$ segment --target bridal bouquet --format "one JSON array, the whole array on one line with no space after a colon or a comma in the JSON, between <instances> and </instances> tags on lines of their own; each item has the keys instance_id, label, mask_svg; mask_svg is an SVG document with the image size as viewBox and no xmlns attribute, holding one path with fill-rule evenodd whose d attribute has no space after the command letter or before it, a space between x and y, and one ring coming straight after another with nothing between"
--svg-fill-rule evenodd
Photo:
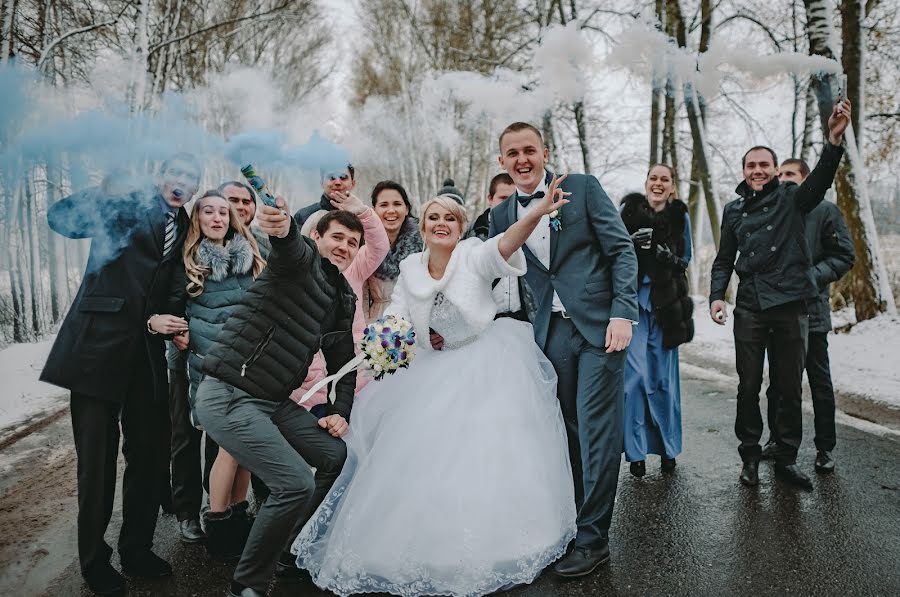
<instances>
[{"instance_id":1,"label":"bridal bouquet","mask_svg":"<svg viewBox=\"0 0 900 597\"><path fill-rule=\"evenodd\" d=\"M415 354L416 342L416 333L411 323L406 319L392 315L386 315L364 328L363 336L358 345L360 350L359 354L343 366L336 374L325 377L310 388L301 398L299 403L303 404L329 383L334 382L329 393L329 400L333 403L336 398L336 382L345 375L357 369L362 364L373 371L375 380L381 380L386 373L392 374L401 368L407 368Z\"/></svg>"},{"instance_id":2,"label":"bridal bouquet","mask_svg":"<svg viewBox=\"0 0 900 597\"><path fill-rule=\"evenodd\" d=\"M374 379L379 380L387 373L393 374L397 369L408 367L415 353L416 346L415 331L411 323L405 319L388 314L365 328L363 337L359 343L359 348L365 364L374 372Z\"/></svg>"}]
</instances>

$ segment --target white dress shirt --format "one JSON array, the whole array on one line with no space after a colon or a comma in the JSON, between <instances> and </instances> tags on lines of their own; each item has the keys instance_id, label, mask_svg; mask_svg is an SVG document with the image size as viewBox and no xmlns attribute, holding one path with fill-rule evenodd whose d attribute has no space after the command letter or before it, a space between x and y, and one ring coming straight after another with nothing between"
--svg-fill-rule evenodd
<instances>
[{"instance_id":1,"label":"white dress shirt","mask_svg":"<svg viewBox=\"0 0 900 597\"><path fill-rule=\"evenodd\" d=\"M528 248L549 271L550 264L550 215L544 214L538 224L525 243ZM523 207L516 197L517 209L517 219L521 219L535 209L535 200ZM517 187L517 193L521 196L529 196L541 191L546 194L548 189L545 176L532 193L526 193ZM565 312L565 308L555 290L554 290L552 306L552 312Z\"/></svg>"}]
</instances>

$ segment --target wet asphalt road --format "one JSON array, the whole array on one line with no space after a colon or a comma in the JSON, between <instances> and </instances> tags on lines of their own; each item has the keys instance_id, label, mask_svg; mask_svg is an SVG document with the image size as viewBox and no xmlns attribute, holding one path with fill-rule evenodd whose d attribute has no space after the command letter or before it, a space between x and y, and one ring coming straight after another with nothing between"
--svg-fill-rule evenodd
<instances>
[{"instance_id":1,"label":"wet asphalt road","mask_svg":"<svg viewBox=\"0 0 900 597\"><path fill-rule=\"evenodd\" d=\"M900 439L897 434L879 433L871 426L838 424L837 472L827 477L813 474L814 447L807 436L798 463L814 477L815 488L807 493L776 482L770 465L762 464L760 487L744 488L737 481L740 465L733 433L734 380L689 366L683 372L684 451L673 474L661 475L658 457L648 460L648 476L634 480L623 462L611 539L612 562L587 579L563 582L546 573L532 585L509 592L511 596L648 595L900 595ZM29 543L3 547L19 549L16 571L21 572L22 562L44 558L27 574L17 574L14 586L0 579L0 594L90 595L79 577L74 546L74 494L69 490L54 509L60 520ZM179 543L174 516L161 516L157 530L156 551L174 565L174 577L157 582L137 581L130 584L129 595L222 596L230 578L230 567L208 560L202 547ZM309 583L293 586L273 584L271 596L324 595ZM107 537L113 545L121 519L117 495L117 509ZM805 430L812 430L811 416L805 413ZM68 416L58 424L67 430Z\"/></svg>"}]
</instances>

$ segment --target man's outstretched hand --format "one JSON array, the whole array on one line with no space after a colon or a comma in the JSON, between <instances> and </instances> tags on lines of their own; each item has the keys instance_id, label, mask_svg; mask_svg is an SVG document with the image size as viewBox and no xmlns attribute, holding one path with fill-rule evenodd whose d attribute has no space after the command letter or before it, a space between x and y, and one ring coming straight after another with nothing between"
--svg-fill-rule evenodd
<instances>
[{"instance_id":1,"label":"man's outstretched hand","mask_svg":"<svg viewBox=\"0 0 900 597\"><path fill-rule=\"evenodd\" d=\"M851 121L852 107L849 99L844 99L834 106L833 111L828 121L829 135L829 142L836 146L841 144L843 140L843 135Z\"/></svg>"},{"instance_id":2,"label":"man's outstretched hand","mask_svg":"<svg viewBox=\"0 0 900 597\"><path fill-rule=\"evenodd\" d=\"M290 226L291 216L286 213L286 201L280 196L276 198L276 208L262 204L258 218L260 230L267 235L279 238L283 238L287 236L290 230Z\"/></svg>"}]
</instances>

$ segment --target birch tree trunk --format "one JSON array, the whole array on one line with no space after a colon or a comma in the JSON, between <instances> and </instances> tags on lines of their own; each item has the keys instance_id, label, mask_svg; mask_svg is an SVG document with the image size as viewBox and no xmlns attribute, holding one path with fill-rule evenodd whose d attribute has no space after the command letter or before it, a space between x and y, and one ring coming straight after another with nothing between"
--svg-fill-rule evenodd
<instances>
[{"instance_id":1,"label":"birch tree trunk","mask_svg":"<svg viewBox=\"0 0 900 597\"><path fill-rule=\"evenodd\" d=\"M838 202L854 242L856 260L850 274L850 287L858 322L869 319L883 311L895 316L897 312L881 253L867 186L867 178L859 144L854 131L854 122L846 131L844 144L847 159L842 162L836 178ZM807 14L807 31L811 53L841 60L848 79L848 95L854 103L854 112L865 102L859 82L864 75L864 44L862 20L864 16L864 8L859 0L842 0L842 13L849 18L842 23L843 47L838 48L831 6L827 0L804 0ZM813 79L823 131L827 131L827 122L836 101L833 75ZM845 56L840 57L841 48Z\"/></svg>"}]
</instances>

